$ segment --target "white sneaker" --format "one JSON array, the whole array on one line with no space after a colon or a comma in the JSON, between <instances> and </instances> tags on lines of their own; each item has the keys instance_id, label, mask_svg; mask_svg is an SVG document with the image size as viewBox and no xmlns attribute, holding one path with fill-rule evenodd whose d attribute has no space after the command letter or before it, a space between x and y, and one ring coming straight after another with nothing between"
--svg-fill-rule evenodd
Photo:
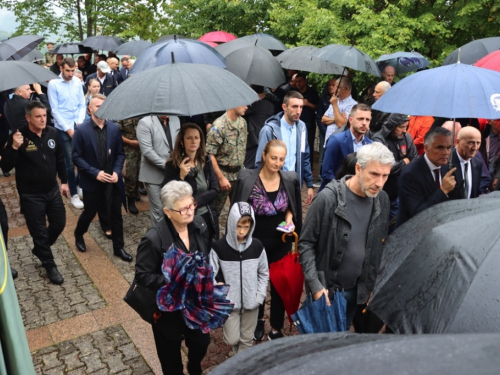
<instances>
[{"instance_id":1,"label":"white sneaker","mask_svg":"<svg viewBox=\"0 0 500 375\"><path fill-rule=\"evenodd\" d=\"M80 199L77 193L71 197L71 203L74 207L78 209L82 209L84 208L84 204L83 203Z\"/></svg>"},{"instance_id":2,"label":"white sneaker","mask_svg":"<svg viewBox=\"0 0 500 375\"><path fill-rule=\"evenodd\" d=\"M78 185L77 188L77 194L81 201L83 198L83 191Z\"/></svg>"}]
</instances>

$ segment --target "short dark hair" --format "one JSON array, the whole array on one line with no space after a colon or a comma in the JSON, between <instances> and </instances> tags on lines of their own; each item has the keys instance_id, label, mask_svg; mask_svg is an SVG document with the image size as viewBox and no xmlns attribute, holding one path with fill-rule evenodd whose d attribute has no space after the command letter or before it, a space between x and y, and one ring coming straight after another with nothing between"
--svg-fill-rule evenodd
<instances>
[{"instance_id":1,"label":"short dark hair","mask_svg":"<svg viewBox=\"0 0 500 375\"><path fill-rule=\"evenodd\" d=\"M46 106L42 103L38 101L30 101L25 107L25 114L28 116L30 116L33 109L37 108L42 109L46 109Z\"/></svg>"},{"instance_id":2,"label":"short dark hair","mask_svg":"<svg viewBox=\"0 0 500 375\"><path fill-rule=\"evenodd\" d=\"M305 78L303 79L307 80L307 77L305 73L299 72L301 73L297 73L296 76L296 78Z\"/></svg>"},{"instance_id":3,"label":"short dark hair","mask_svg":"<svg viewBox=\"0 0 500 375\"><path fill-rule=\"evenodd\" d=\"M362 103L360 103L353 106L349 115L349 117L354 117L358 110L363 111L370 111L371 113L371 108L369 105Z\"/></svg>"},{"instance_id":4,"label":"short dark hair","mask_svg":"<svg viewBox=\"0 0 500 375\"><path fill-rule=\"evenodd\" d=\"M129 58L127 57L122 57L121 60L122 64L124 61L129 61Z\"/></svg>"},{"instance_id":5,"label":"short dark hair","mask_svg":"<svg viewBox=\"0 0 500 375\"><path fill-rule=\"evenodd\" d=\"M261 94L264 93L264 87L260 85L256 85L252 84L251 87L257 94Z\"/></svg>"},{"instance_id":6,"label":"short dark hair","mask_svg":"<svg viewBox=\"0 0 500 375\"><path fill-rule=\"evenodd\" d=\"M452 133L447 129L440 126L429 130L426 134L424 138L424 145L430 145L434 142L434 138L437 136L450 136L451 138Z\"/></svg>"},{"instance_id":7,"label":"short dark hair","mask_svg":"<svg viewBox=\"0 0 500 375\"><path fill-rule=\"evenodd\" d=\"M74 59L70 57L66 57L65 59L64 57L62 64L62 66L63 70L65 65L66 65L71 68L75 67L76 65L75 61Z\"/></svg>"},{"instance_id":8,"label":"short dark hair","mask_svg":"<svg viewBox=\"0 0 500 375\"><path fill-rule=\"evenodd\" d=\"M105 54L99 54L98 56L100 60L105 61L106 61L107 57Z\"/></svg>"},{"instance_id":9,"label":"short dark hair","mask_svg":"<svg viewBox=\"0 0 500 375\"><path fill-rule=\"evenodd\" d=\"M299 92L294 90L290 90L292 91L287 92L284 98L283 103L286 105L288 105L290 99L294 98L297 99L304 99L303 95Z\"/></svg>"},{"instance_id":10,"label":"short dark hair","mask_svg":"<svg viewBox=\"0 0 500 375\"><path fill-rule=\"evenodd\" d=\"M248 215L244 215L238 220L237 224L239 224L243 225L248 224L253 225L253 219L252 217Z\"/></svg>"}]
</instances>

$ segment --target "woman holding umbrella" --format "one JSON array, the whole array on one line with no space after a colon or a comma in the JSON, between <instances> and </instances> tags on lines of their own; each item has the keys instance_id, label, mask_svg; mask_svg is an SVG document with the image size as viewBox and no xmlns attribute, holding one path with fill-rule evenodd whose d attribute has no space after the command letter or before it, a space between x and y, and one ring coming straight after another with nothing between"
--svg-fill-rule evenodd
<instances>
[{"instance_id":1,"label":"woman holding umbrella","mask_svg":"<svg viewBox=\"0 0 500 375\"><path fill-rule=\"evenodd\" d=\"M262 153L262 167L258 169L244 169L240 171L231 199L231 203L244 201L250 203L255 211L256 227L254 233L254 237L259 239L265 247L269 265L282 259L292 248L291 242L282 242L283 231L300 233L302 222L302 213L300 184L296 172L289 172L281 170L284 164L287 151L285 143L280 140L271 140L266 145ZM271 280L271 311L270 315L271 331L267 337L271 340L283 337L281 330L283 329L285 308L282 300ZM259 341L263 339L264 333L264 305L260 305L259 318L254 338ZM280 232L277 227L283 227Z\"/></svg>"},{"instance_id":2,"label":"woman holding umbrella","mask_svg":"<svg viewBox=\"0 0 500 375\"><path fill-rule=\"evenodd\" d=\"M214 202L219 192L219 184L212 165L210 156L206 152L204 135L200 127L193 123L185 123L181 128L176 139L174 147L166 164L164 184L174 180L179 181L184 181L190 184L193 190L193 198L199 203L195 213L204 218L209 230L210 238L218 239L219 235L218 213L216 211Z\"/></svg>"},{"instance_id":3,"label":"woman holding umbrella","mask_svg":"<svg viewBox=\"0 0 500 375\"><path fill-rule=\"evenodd\" d=\"M197 204L192 195L192 188L187 182L179 181L171 181L161 189L160 198L163 207L164 217L155 227L150 228L139 244L137 254L135 278L138 284L155 292L166 284L166 279L162 272L162 263L165 251L169 249L172 245L186 253L202 252L206 257L210 249L207 226L200 216L194 215ZM188 371L190 375L202 374L201 362L206 353L210 340L210 335L198 330L188 328L182 316L182 312L180 310L173 312L163 312L157 322L152 326L157 352L164 374L172 374L179 375L184 374L181 353L181 345L183 338L188 349Z\"/></svg>"}]
</instances>

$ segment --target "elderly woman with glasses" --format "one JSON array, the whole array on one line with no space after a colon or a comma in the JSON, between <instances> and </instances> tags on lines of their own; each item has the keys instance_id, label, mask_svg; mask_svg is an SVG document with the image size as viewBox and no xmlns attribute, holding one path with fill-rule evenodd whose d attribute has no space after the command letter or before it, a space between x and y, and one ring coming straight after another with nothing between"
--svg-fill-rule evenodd
<instances>
[{"instance_id":1,"label":"elderly woman with glasses","mask_svg":"<svg viewBox=\"0 0 500 375\"><path fill-rule=\"evenodd\" d=\"M198 203L193 198L193 190L187 182L179 181L170 181L161 190L160 197L164 213L163 219L147 232L138 246L135 276L138 284L155 292L165 285L166 281L161 269L164 254L172 245L188 253L201 252L206 256L209 251L209 232L203 218L194 214ZM158 322L152 325L157 352L164 374L183 374L183 367L181 355L181 345L183 338L188 349L188 371L190 375L202 374L201 362L206 353L210 340L209 334L205 334L198 330L191 329L186 326L180 311L173 312L163 312Z\"/></svg>"}]
</instances>

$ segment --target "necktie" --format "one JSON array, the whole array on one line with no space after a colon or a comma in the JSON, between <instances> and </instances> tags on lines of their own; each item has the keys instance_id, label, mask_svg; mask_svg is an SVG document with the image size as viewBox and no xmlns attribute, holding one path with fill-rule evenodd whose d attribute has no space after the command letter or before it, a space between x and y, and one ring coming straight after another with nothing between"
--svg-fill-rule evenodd
<instances>
[{"instance_id":1,"label":"necktie","mask_svg":"<svg viewBox=\"0 0 500 375\"><path fill-rule=\"evenodd\" d=\"M464 177L463 175L464 183L464 195L465 199L468 199L469 197L469 189L470 183L468 177L468 167L469 163L467 161L464 165Z\"/></svg>"},{"instance_id":2,"label":"necktie","mask_svg":"<svg viewBox=\"0 0 500 375\"><path fill-rule=\"evenodd\" d=\"M437 189L439 189L441 188L440 179L440 168L438 168L433 170L435 178L435 182L437 187Z\"/></svg>"}]
</instances>

